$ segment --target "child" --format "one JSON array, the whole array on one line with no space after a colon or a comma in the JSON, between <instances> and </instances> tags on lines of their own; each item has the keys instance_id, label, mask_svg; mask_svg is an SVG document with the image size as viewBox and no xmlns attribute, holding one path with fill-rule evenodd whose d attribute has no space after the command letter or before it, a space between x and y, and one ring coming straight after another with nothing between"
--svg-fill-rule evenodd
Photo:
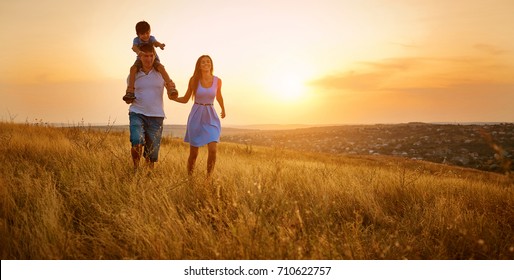
<instances>
[{"instance_id":1,"label":"child","mask_svg":"<svg viewBox=\"0 0 514 280\"><path fill-rule=\"evenodd\" d=\"M135 83L135 74L140 70L142 65L140 57L141 52L140 46L147 44L151 44L155 47L159 47L162 51L166 45L157 41L154 36L150 36L151 30L150 26L146 21L142 21L137 23L135 28L136 30L137 37L134 38L133 43L132 50L137 54L137 58L130 70L128 85L125 96L123 96L123 100L128 104L132 103L135 98L134 90L135 91L134 85ZM166 84L165 83L169 96L178 96L178 92L163 65L161 64L158 56L157 55L154 64L154 68L159 71L163 78Z\"/></svg>"}]
</instances>

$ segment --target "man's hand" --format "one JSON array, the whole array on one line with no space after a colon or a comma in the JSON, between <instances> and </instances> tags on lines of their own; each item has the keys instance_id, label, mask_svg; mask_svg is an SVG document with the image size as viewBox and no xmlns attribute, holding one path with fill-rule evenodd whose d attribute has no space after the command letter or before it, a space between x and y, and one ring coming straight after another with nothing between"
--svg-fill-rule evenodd
<instances>
[{"instance_id":1,"label":"man's hand","mask_svg":"<svg viewBox=\"0 0 514 280\"><path fill-rule=\"evenodd\" d=\"M178 97L178 92L175 88L175 90L167 90L167 94L169 99L175 101Z\"/></svg>"},{"instance_id":2,"label":"man's hand","mask_svg":"<svg viewBox=\"0 0 514 280\"><path fill-rule=\"evenodd\" d=\"M170 100L177 101L178 95L177 93L173 94L174 93L168 93L168 97Z\"/></svg>"}]
</instances>

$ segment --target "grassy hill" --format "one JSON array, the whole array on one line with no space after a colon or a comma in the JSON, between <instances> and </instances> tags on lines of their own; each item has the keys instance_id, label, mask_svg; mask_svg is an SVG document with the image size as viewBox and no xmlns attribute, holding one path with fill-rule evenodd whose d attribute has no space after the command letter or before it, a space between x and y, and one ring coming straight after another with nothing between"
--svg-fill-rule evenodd
<instances>
[{"instance_id":1,"label":"grassy hill","mask_svg":"<svg viewBox=\"0 0 514 280\"><path fill-rule=\"evenodd\" d=\"M198 174L188 179L185 166L189 147L177 138L164 138L159 163L154 170L132 171L127 132L104 132L86 127L58 128L24 124L0 123L0 207L0 258L5 259L514 259L514 184L513 179L501 174L384 156L338 156L228 143L220 143L214 180L205 180L206 148L202 149L198 161Z\"/></svg>"},{"instance_id":2,"label":"grassy hill","mask_svg":"<svg viewBox=\"0 0 514 280\"><path fill-rule=\"evenodd\" d=\"M236 133L223 133L222 141L238 143L249 145L275 146L296 150L344 155L388 155L473 168L486 171L492 171L500 173L514 173L514 123L484 124L469 124L465 125L453 124L406 123L402 124L351 125L315 127L289 130L243 131Z\"/></svg>"}]
</instances>

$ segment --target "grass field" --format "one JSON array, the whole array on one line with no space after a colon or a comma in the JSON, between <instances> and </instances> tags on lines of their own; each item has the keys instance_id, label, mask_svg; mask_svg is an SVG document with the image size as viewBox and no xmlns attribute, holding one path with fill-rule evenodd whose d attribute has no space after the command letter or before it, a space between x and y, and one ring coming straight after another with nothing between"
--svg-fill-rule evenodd
<instances>
[{"instance_id":1,"label":"grass field","mask_svg":"<svg viewBox=\"0 0 514 280\"><path fill-rule=\"evenodd\" d=\"M185 165L189 147L178 139L164 138L159 162L153 171L142 168L136 175L132 171L128 133L93 130L87 127L59 128L25 124L0 123L0 219L0 255L2 259L328 259L514 259L514 180L504 175L429 163L380 156L350 157L298 152L225 143L220 144L214 180L205 180L206 148L200 150L197 174L188 179Z\"/></svg>"}]
</instances>

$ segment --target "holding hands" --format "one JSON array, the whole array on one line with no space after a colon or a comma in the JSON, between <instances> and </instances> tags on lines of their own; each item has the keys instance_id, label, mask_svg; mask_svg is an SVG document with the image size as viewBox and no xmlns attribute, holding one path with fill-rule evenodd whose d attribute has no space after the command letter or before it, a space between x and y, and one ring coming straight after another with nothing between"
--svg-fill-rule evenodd
<instances>
[{"instance_id":1,"label":"holding hands","mask_svg":"<svg viewBox=\"0 0 514 280\"><path fill-rule=\"evenodd\" d=\"M169 99L175 101L177 101L178 95L178 91L176 90L176 86L175 84L171 79L170 81L166 83L167 93Z\"/></svg>"}]
</instances>

